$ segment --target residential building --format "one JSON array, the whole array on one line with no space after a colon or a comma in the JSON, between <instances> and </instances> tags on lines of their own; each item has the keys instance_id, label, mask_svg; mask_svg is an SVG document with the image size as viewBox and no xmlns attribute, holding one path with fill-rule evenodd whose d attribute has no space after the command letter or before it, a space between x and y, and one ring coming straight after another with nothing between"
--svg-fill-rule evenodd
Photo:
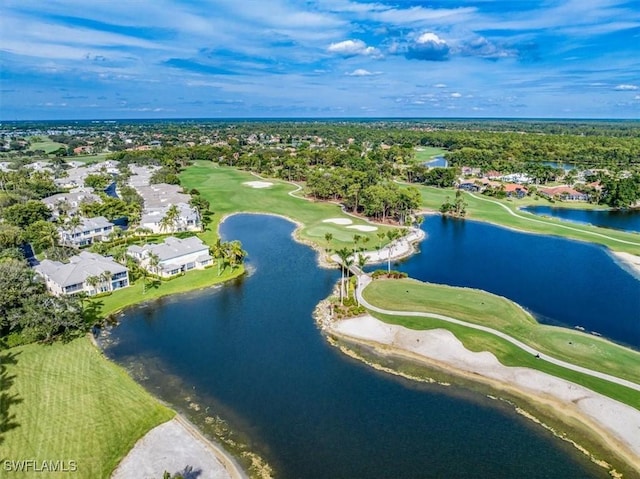
<instances>
[{"instance_id":1,"label":"residential building","mask_svg":"<svg viewBox=\"0 0 640 479\"><path fill-rule=\"evenodd\" d=\"M558 187L544 188L540 188L539 191L540 194L549 198L558 199L565 201L589 201L590 195L586 193L580 192L570 187L566 186L556 186Z\"/></svg>"},{"instance_id":2,"label":"residential building","mask_svg":"<svg viewBox=\"0 0 640 479\"><path fill-rule=\"evenodd\" d=\"M52 212L53 216L56 217L63 215L73 216L77 214L82 203L91 203L100 202L101 200L99 196L95 194L93 188L87 187L81 187L70 190L68 193L63 193L57 194L47 197L42 200Z\"/></svg>"},{"instance_id":3,"label":"residential building","mask_svg":"<svg viewBox=\"0 0 640 479\"><path fill-rule=\"evenodd\" d=\"M33 269L42 276L50 292L56 296L75 294L82 292L92 295L112 291L129 286L128 269L111 258L84 251L78 255L71 257L68 263L48 260L44 260Z\"/></svg>"},{"instance_id":4,"label":"residential building","mask_svg":"<svg viewBox=\"0 0 640 479\"><path fill-rule=\"evenodd\" d=\"M141 247L136 245L130 246L127 250L127 254L139 262L140 265L148 271L162 277L171 277L190 270L197 269L202 269L212 264L212 258L209 252L209 247L196 237L190 237L185 239L181 239L174 237L167 237L163 243L155 244L148 244ZM157 265L154 265L152 259L154 256L157 260Z\"/></svg>"},{"instance_id":5,"label":"residential building","mask_svg":"<svg viewBox=\"0 0 640 479\"><path fill-rule=\"evenodd\" d=\"M141 217L140 223L140 227L148 229L155 233L171 233L183 231L200 231L202 228L201 220L197 210L184 203L180 203L175 205L177 209L178 215L172 223L167 225L165 219L172 205L168 205L164 207L151 209L145 208Z\"/></svg>"},{"instance_id":6,"label":"residential building","mask_svg":"<svg viewBox=\"0 0 640 479\"><path fill-rule=\"evenodd\" d=\"M72 229L67 229L64 227L59 228L60 237L63 244L79 247L89 245L97 241L105 241L109 235L113 230L115 225L103 217L95 217L82 219L80 225Z\"/></svg>"}]
</instances>

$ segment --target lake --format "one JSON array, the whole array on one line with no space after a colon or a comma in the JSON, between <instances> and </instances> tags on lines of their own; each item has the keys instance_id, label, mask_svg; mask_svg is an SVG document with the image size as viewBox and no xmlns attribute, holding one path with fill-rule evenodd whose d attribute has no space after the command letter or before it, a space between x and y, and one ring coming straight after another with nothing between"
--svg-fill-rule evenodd
<instances>
[{"instance_id":1,"label":"lake","mask_svg":"<svg viewBox=\"0 0 640 479\"><path fill-rule=\"evenodd\" d=\"M614 210L587 210L546 206L528 206L520 209L523 211L542 216L547 216L572 222L632 232L640 232L640 209Z\"/></svg>"},{"instance_id":2,"label":"lake","mask_svg":"<svg viewBox=\"0 0 640 479\"><path fill-rule=\"evenodd\" d=\"M454 219L434 215L426 217L422 227L428 237L420 244L420 253L396 264L396 268L422 281L482 289L509 298L526 308L541 322L569 327L582 326L588 331L595 331L610 339L640 349L640 281L630 273L618 266L604 248L592 244L520 232L480 222Z\"/></svg>"},{"instance_id":3,"label":"lake","mask_svg":"<svg viewBox=\"0 0 640 479\"><path fill-rule=\"evenodd\" d=\"M431 167L431 168L436 167L448 167L448 162L445 158L441 156L437 156L428 161L423 163L424 166Z\"/></svg>"},{"instance_id":4,"label":"lake","mask_svg":"<svg viewBox=\"0 0 640 479\"><path fill-rule=\"evenodd\" d=\"M413 382L377 371L342 354L321 336L311 315L316 304L329 294L340 272L317 267L315 251L290 239L294 225L280 218L255 215L240 215L229 218L220 226L224 239L240 239L249 254L247 264L250 274L223 287L169 298L129 309L120 322L103 340L106 354L131 372L145 387L197 421L188 405L196 403L201 411L215 411L275 468L277 478L438 478L447 477L536 478L548 477L581 478L610 477L564 441L560 441L515 413L511 406L465 389ZM433 235L422 250L427 255ZM482 276L490 275L489 269L476 271Z\"/></svg>"}]
</instances>

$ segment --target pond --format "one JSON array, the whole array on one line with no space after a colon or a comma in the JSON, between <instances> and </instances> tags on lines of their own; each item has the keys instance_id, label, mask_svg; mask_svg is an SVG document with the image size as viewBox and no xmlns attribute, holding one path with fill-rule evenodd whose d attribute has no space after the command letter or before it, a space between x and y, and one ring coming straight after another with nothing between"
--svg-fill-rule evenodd
<instances>
[{"instance_id":1,"label":"pond","mask_svg":"<svg viewBox=\"0 0 640 479\"><path fill-rule=\"evenodd\" d=\"M521 208L521 210L534 214L542 216L547 216L572 222L632 232L640 232L640 209L612 210L589 210L566 208L562 208L547 206L531 206ZM638 240L640 243L640 236Z\"/></svg>"},{"instance_id":2,"label":"pond","mask_svg":"<svg viewBox=\"0 0 640 479\"><path fill-rule=\"evenodd\" d=\"M280 218L254 215L241 215L228 218L220 228L224 239L240 239L248 253L247 267L252 273L237 281L219 288L174 297L130 309L104 341L105 353L129 369L146 388L182 411L190 401L203 410L216 411L275 468L277 478L439 478L446 477L537 478L544 477L587 478L608 477L605 471L594 465L572 447L515 413L511 406L465 389L413 382L376 371L331 347L315 326L311 313L318 302L329 294L340 272L317 267L315 251L291 240L292 224Z\"/></svg>"}]
</instances>

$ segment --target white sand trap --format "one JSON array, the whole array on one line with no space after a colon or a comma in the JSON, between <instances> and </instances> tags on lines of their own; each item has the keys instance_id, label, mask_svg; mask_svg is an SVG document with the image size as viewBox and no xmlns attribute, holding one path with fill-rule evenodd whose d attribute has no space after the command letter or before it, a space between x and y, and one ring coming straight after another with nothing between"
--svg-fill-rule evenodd
<instances>
[{"instance_id":1,"label":"white sand trap","mask_svg":"<svg viewBox=\"0 0 640 479\"><path fill-rule=\"evenodd\" d=\"M378 230L378 227L365 225L354 225L350 226L346 226L348 227L346 228L353 229L364 232L370 232Z\"/></svg>"},{"instance_id":2,"label":"white sand trap","mask_svg":"<svg viewBox=\"0 0 640 479\"><path fill-rule=\"evenodd\" d=\"M322 221L324 223L332 223L340 225L349 225L353 223L353 221L349 219L345 218L330 218Z\"/></svg>"},{"instance_id":3,"label":"white sand trap","mask_svg":"<svg viewBox=\"0 0 640 479\"><path fill-rule=\"evenodd\" d=\"M243 184L250 187L255 188L267 188L273 186L273 183L269 182L259 181L252 181L248 182L244 182Z\"/></svg>"}]
</instances>

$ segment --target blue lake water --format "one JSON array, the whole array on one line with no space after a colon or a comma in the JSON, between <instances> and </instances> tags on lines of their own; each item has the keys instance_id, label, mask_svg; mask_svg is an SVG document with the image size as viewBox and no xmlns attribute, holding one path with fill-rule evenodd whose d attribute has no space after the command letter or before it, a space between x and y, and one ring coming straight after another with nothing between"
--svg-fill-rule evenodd
<instances>
[{"instance_id":1,"label":"blue lake water","mask_svg":"<svg viewBox=\"0 0 640 479\"><path fill-rule=\"evenodd\" d=\"M543 216L548 216L568 221L584 224L589 224L602 227L632 232L640 232L640 210L636 209L622 210L585 210L566 208L560 208L548 206L530 206L521 208L524 211Z\"/></svg>"},{"instance_id":2,"label":"blue lake water","mask_svg":"<svg viewBox=\"0 0 640 479\"><path fill-rule=\"evenodd\" d=\"M604 248L590 244L558 238L522 233L484 223L433 216L426 216L422 227L428 236L420 245L420 253L398 263L396 268L406 272L412 277L424 281L482 289L509 298L531 311L540 321L572 328L578 325L589 331L595 331L613 340L640 349L640 280L616 264Z\"/></svg>"},{"instance_id":3,"label":"blue lake water","mask_svg":"<svg viewBox=\"0 0 640 479\"><path fill-rule=\"evenodd\" d=\"M561 168L565 170L566 171L570 170L575 169L577 168L575 164L560 162L550 161L546 161L548 162L543 162L544 165L551 166L555 168Z\"/></svg>"},{"instance_id":4,"label":"blue lake water","mask_svg":"<svg viewBox=\"0 0 640 479\"><path fill-rule=\"evenodd\" d=\"M108 356L132 370L144 386L179 409L191 400L222 415L236 431L249 440L251 447L273 464L278 478L549 478L603 478L609 476L568 445L514 413L510 406L464 389L417 383L381 373L343 355L322 337L310 316L317 302L328 295L339 275L338 271L318 269L314 251L291 240L292 224L280 218L250 215L230 217L220 228L225 239L239 239L250 255L246 263L252 273L242 279L219 288L162 300L129 310L112 332L104 350ZM443 225L443 236L452 242L442 256L455 256L464 234L451 234L452 225ZM498 272L489 257L478 257L473 266L478 276L490 276ZM512 278L525 288L536 281L525 266L511 269ZM435 236L431 236L422 252L427 256Z\"/></svg>"},{"instance_id":5,"label":"blue lake water","mask_svg":"<svg viewBox=\"0 0 640 479\"><path fill-rule=\"evenodd\" d=\"M448 166L448 162L445 158L441 156L438 156L428 161L423 163L424 166L433 167L446 167Z\"/></svg>"}]
</instances>

